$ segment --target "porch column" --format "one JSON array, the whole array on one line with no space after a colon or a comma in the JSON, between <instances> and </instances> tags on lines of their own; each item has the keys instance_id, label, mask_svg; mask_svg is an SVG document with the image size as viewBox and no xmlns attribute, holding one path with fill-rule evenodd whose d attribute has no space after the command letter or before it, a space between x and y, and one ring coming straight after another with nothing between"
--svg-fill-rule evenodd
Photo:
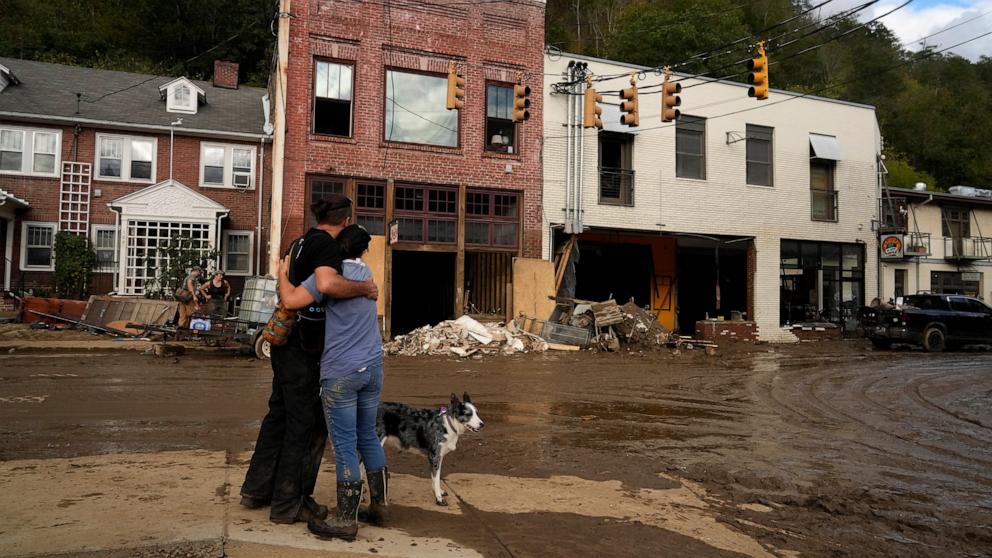
<instances>
[{"instance_id":1,"label":"porch column","mask_svg":"<svg viewBox=\"0 0 992 558\"><path fill-rule=\"evenodd\" d=\"M11 273L13 265L13 249L14 227L14 218L9 218L5 220L5 243L4 256L5 260L4 265L4 290L10 291L11 286Z\"/></svg>"}]
</instances>

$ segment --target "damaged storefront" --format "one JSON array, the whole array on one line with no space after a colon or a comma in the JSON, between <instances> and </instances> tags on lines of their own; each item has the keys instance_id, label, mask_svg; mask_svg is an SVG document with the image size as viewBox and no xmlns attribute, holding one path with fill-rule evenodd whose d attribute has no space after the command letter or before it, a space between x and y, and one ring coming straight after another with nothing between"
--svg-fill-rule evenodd
<instances>
[{"instance_id":1,"label":"damaged storefront","mask_svg":"<svg viewBox=\"0 0 992 558\"><path fill-rule=\"evenodd\" d=\"M782 239L781 246L780 324L784 326L807 323L827 322L850 330L857 327L859 313L865 302L865 250L863 244L791 240Z\"/></svg>"},{"instance_id":2,"label":"damaged storefront","mask_svg":"<svg viewBox=\"0 0 992 558\"><path fill-rule=\"evenodd\" d=\"M312 203L331 193L344 194L355 201L353 221L367 228L374 238L371 251L367 258L374 270L381 270L383 293L380 303L381 325L388 336L399 335L428 324L434 324L466 314L483 319L506 320L509 309L509 294L512 288L512 259L519 254L521 242L521 193L515 191L385 180L370 180L353 177L311 176L308 180L308 201Z\"/></svg>"}]
</instances>

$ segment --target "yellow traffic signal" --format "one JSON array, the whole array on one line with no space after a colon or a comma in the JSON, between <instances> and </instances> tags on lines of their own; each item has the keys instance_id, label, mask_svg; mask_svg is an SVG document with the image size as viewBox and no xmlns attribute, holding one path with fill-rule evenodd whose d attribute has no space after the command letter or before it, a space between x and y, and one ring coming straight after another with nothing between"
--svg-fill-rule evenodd
<instances>
[{"instance_id":1,"label":"yellow traffic signal","mask_svg":"<svg viewBox=\"0 0 992 558\"><path fill-rule=\"evenodd\" d=\"M676 95L682 91L681 83L669 81L670 73L666 73L662 87L661 112L661 120L664 122L670 122L678 119L680 115L680 111L675 107L681 106L681 98Z\"/></svg>"},{"instance_id":2,"label":"yellow traffic signal","mask_svg":"<svg viewBox=\"0 0 992 558\"><path fill-rule=\"evenodd\" d=\"M750 73L748 75L748 83L752 84L748 91L748 96L753 97L759 100L766 100L768 97L769 81L768 74L768 61L763 42L759 42L758 51L758 55L747 62L747 67Z\"/></svg>"},{"instance_id":3,"label":"yellow traffic signal","mask_svg":"<svg viewBox=\"0 0 992 558\"><path fill-rule=\"evenodd\" d=\"M583 120L583 126L587 128L596 128L603 129L603 123L601 118L602 110L598 105L604 98L600 95L591 87L591 80L585 92Z\"/></svg>"},{"instance_id":4,"label":"yellow traffic signal","mask_svg":"<svg viewBox=\"0 0 992 558\"><path fill-rule=\"evenodd\" d=\"M449 111L454 109L461 110L465 105L465 79L457 74L457 69L453 61L449 63L447 87L447 102L446 107Z\"/></svg>"},{"instance_id":5,"label":"yellow traffic signal","mask_svg":"<svg viewBox=\"0 0 992 558\"><path fill-rule=\"evenodd\" d=\"M631 87L621 90L620 94L620 98L625 100L620 104L621 112L626 113L621 116L621 123L628 126L634 127L639 126L639 108L638 93L635 74L632 73L630 79Z\"/></svg>"},{"instance_id":6,"label":"yellow traffic signal","mask_svg":"<svg viewBox=\"0 0 992 558\"><path fill-rule=\"evenodd\" d=\"M530 104L529 96L531 92L531 88L518 82L514 87L514 108L512 118L513 123L522 122L530 118L529 108Z\"/></svg>"}]
</instances>

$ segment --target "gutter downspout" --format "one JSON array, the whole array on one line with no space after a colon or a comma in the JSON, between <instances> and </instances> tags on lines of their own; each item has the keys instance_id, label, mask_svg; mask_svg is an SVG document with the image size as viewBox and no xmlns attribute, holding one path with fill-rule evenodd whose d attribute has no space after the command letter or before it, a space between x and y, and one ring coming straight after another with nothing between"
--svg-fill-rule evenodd
<instances>
[{"instance_id":1,"label":"gutter downspout","mask_svg":"<svg viewBox=\"0 0 992 558\"><path fill-rule=\"evenodd\" d=\"M222 214L218 214L216 221L215 239L217 251L216 261L217 269L222 269L221 265L223 261L223 251L222 240L223 236L221 228L221 221L228 216L230 212L226 212Z\"/></svg>"},{"instance_id":2,"label":"gutter downspout","mask_svg":"<svg viewBox=\"0 0 992 558\"><path fill-rule=\"evenodd\" d=\"M291 0L280 0L280 7L277 48L278 52L278 63L276 76L273 149L273 177L271 199L268 265L268 275L276 277L281 249L282 212L286 123L286 115L285 111L289 41L289 32Z\"/></svg>"},{"instance_id":3,"label":"gutter downspout","mask_svg":"<svg viewBox=\"0 0 992 558\"><path fill-rule=\"evenodd\" d=\"M259 159L258 186L258 194L257 215L255 251L255 264L254 269L256 275L261 275L261 263L262 245L261 241L262 229L262 221L264 190L264 139L260 139Z\"/></svg>"},{"instance_id":4,"label":"gutter downspout","mask_svg":"<svg viewBox=\"0 0 992 558\"><path fill-rule=\"evenodd\" d=\"M12 266L13 247L14 217L6 222L4 257L4 267L3 290L10 291ZM0 203L0 207L7 203L7 198L5 197Z\"/></svg>"}]
</instances>

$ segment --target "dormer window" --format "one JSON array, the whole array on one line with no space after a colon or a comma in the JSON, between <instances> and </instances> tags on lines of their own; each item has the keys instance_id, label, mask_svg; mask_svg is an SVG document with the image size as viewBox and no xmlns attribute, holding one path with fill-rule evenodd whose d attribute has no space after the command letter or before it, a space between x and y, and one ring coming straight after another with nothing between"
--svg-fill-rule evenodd
<instances>
[{"instance_id":1,"label":"dormer window","mask_svg":"<svg viewBox=\"0 0 992 558\"><path fill-rule=\"evenodd\" d=\"M162 96L167 102L167 111L173 113L192 114L196 114L198 109L199 104L205 102L205 96L203 91L185 78L179 78L160 86L160 92Z\"/></svg>"}]
</instances>

